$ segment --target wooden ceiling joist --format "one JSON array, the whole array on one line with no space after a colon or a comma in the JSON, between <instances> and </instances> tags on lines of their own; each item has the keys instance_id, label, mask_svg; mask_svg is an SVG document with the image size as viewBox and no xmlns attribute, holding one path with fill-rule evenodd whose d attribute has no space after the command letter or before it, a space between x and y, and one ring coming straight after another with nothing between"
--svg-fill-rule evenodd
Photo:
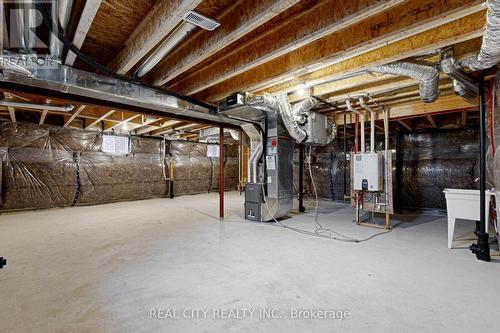
<instances>
[{"instance_id":1,"label":"wooden ceiling joist","mask_svg":"<svg viewBox=\"0 0 500 333\"><path fill-rule=\"evenodd\" d=\"M461 125L464 126L466 125L467 119L467 111L462 111L461 114Z\"/></svg>"},{"instance_id":2,"label":"wooden ceiling joist","mask_svg":"<svg viewBox=\"0 0 500 333\"><path fill-rule=\"evenodd\" d=\"M210 34L204 33L199 33L165 58L160 64L153 77L153 83L157 85L162 85L173 79L181 74L224 48L230 44L296 4L300 0L254 0L252 1L237 1L217 19L222 25Z\"/></svg>"},{"instance_id":3,"label":"wooden ceiling joist","mask_svg":"<svg viewBox=\"0 0 500 333\"><path fill-rule=\"evenodd\" d=\"M158 126L148 126L142 129L137 130L136 133L137 135L141 135L155 131L160 130L164 128L170 127L177 124L181 122L182 121L176 120L167 120L169 121L165 121L162 125Z\"/></svg>"},{"instance_id":4,"label":"wooden ceiling joist","mask_svg":"<svg viewBox=\"0 0 500 333\"><path fill-rule=\"evenodd\" d=\"M168 1L158 1L157 3L137 27L125 43L123 48L111 63L110 67L114 68L119 74L125 74L145 56L171 32L175 29L177 25L181 22L183 17L188 11L196 8L203 0L170 0Z\"/></svg>"},{"instance_id":5,"label":"wooden ceiling joist","mask_svg":"<svg viewBox=\"0 0 500 333\"><path fill-rule=\"evenodd\" d=\"M364 20L355 25L329 35L305 46L284 55L194 95L196 98L207 101L216 101L233 92L242 90L257 91L267 89L272 92L293 90L299 84L313 85L331 81L330 77L339 78L341 73L345 77L375 64L381 64L421 54L422 50L435 49L482 35L485 19L483 2L475 0L456 1L446 0L413 0L410 7L406 2L402 5L393 7L384 13ZM432 30L432 36L422 36ZM416 47L408 41L417 42ZM463 23L472 23L468 27ZM467 20L459 20L466 16Z\"/></svg>"},{"instance_id":6,"label":"wooden ceiling joist","mask_svg":"<svg viewBox=\"0 0 500 333\"><path fill-rule=\"evenodd\" d=\"M9 116L12 123L16 123L16 119L15 108L11 106L6 107L8 108ZM7 92L4 92L5 98L9 100L12 100L13 98L12 94Z\"/></svg>"},{"instance_id":7,"label":"wooden ceiling joist","mask_svg":"<svg viewBox=\"0 0 500 333\"><path fill-rule=\"evenodd\" d=\"M150 134L153 136L155 136L164 134L172 132L175 130L174 127L175 125L179 125L183 126L187 123L183 122L176 121L174 124L170 123L165 126L161 125L164 126L160 128L156 130L155 130Z\"/></svg>"},{"instance_id":8,"label":"wooden ceiling joist","mask_svg":"<svg viewBox=\"0 0 500 333\"><path fill-rule=\"evenodd\" d=\"M398 120L397 122L406 129L411 132L412 131L411 120L407 121L409 120Z\"/></svg>"},{"instance_id":9,"label":"wooden ceiling joist","mask_svg":"<svg viewBox=\"0 0 500 333\"><path fill-rule=\"evenodd\" d=\"M322 96L328 94L332 95L333 93L354 88L363 85L370 83L384 82L394 76L388 75L374 74L368 73L370 74L365 74L357 75L353 77L333 82L326 83L322 85L313 86L311 94L315 96ZM293 101L297 101L301 99L299 95L294 99L293 94L289 97L292 97Z\"/></svg>"},{"instance_id":10,"label":"wooden ceiling joist","mask_svg":"<svg viewBox=\"0 0 500 333\"><path fill-rule=\"evenodd\" d=\"M104 132L108 132L112 131L112 130L124 125L139 117L141 117L141 114L136 114L130 113L125 114L125 112L122 112L121 122L120 120L119 122L109 125L105 124Z\"/></svg>"},{"instance_id":11,"label":"wooden ceiling joist","mask_svg":"<svg viewBox=\"0 0 500 333\"><path fill-rule=\"evenodd\" d=\"M80 105L77 110L73 113L65 123L63 126L64 127L68 127L71 123L86 107L86 105Z\"/></svg>"},{"instance_id":12,"label":"wooden ceiling joist","mask_svg":"<svg viewBox=\"0 0 500 333\"><path fill-rule=\"evenodd\" d=\"M428 121L431 125L434 128L438 128L438 127L433 117L431 116L433 115L427 114L426 117Z\"/></svg>"},{"instance_id":13,"label":"wooden ceiling joist","mask_svg":"<svg viewBox=\"0 0 500 333\"><path fill-rule=\"evenodd\" d=\"M161 118L147 118L143 115L141 115L142 119L141 118L141 123L130 123L130 127L128 129L121 131L122 134L126 134L132 131L142 127L145 126L149 126L149 125L161 120Z\"/></svg>"},{"instance_id":14,"label":"wooden ceiling joist","mask_svg":"<svg viewBox=\"0 0 500 333\"><path fill-rule=\"evenodd\" d=\"M419 116L425 117L428 114L432 115L443 112L458 110L465 110L469 111L473 110L477 110L477 103L466 100L453 94L441 96L435 103L422 103L419 99L415 100L388 106L384 104L384 108L389 112L391 118L405 118ZM336 125L344 125L342 113L335 116ZM351 117L347 117L347 125L352 123L355 121ZM376 116L377 121L382 119L382 114L380 111Z\"/></svg>"},{"instance_id":15,"label":"wooden ceiling joist","mask_svg":"<svg viewBox=\"0 0 500 333\"><path fill-rule=\"evenodd\" d=\"M312 73L304 75L296 79L295 83L292 82L271 88L274 90L290 89L298 82L308 82L309 84L318 85L341 79L351 76L357 73L365 71L374 66L399 61L407 58L429 53L444 48L452 46L456 44L458 48L455 53L457 57L463 50L459 47L466 46L471 47L475 50L479 47L481 39L479 37L483 34L484 28L484 12L479 12L452 22L442 26L385 46L366 53L337 63Z\"/></svg>"},{"instance_id":16,"label":"wooden ceiling joist","mask_svg":"<svg viewBox=\"0 0 500 333\"><path fill-rule=\"evenodd\" d=\"M290 17L284 22L262 33L255 38L244 44L217 58L207 66L175 82L169 88L184 94L191 95L228 79L312 42L383 11L404 1L402 0L384 0L352 1L348 2L335 0L318 1L314 6L302 12L298 15Z\"/></svg>"},{"instance_id":17,"label":"wooden ceiling joist","mask_svg":"<svg viewBox=\"0 0 500 333\"><path fill-rule=\"evenodd\" d=\"M98 118L93 121L89 124L85 126L85 129L88 129L94 126L103 121L114 113L115 113L116 110L110 110Z\"/></svg>"},{"instance_id":18,"label":"wooden ceiling joist","mask_svg":"<svg viewBox=\"0 0 500 333\"><path fill-rule=\"evenodd\" d=\"M98 11L101 4L102 0L87 0L82 13L72 42L77 48L81 48L94 19ZM66 57L65 64L69 66L73 65L76 59L76 55L70 51Z\"/></svg>"},{"instance_id":19,"label":"wooden ceiling joist","mask_svg":"<svg viewBox=\"0 0 500 333\"><path fill-rule=\"evenodd\" d=\"M42 112L42 114L40 118L39 123L40 126L44 124L46 117L48 113L48 111L49 110L45 109ZM51 99L46 99L45 103L47 104L51 103Z\"/></svg>"}]
</instances>

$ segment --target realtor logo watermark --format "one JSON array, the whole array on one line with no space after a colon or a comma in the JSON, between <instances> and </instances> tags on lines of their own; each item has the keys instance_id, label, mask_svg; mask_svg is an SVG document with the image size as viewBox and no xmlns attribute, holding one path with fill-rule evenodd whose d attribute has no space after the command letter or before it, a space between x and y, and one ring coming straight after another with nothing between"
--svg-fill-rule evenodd
<instances>
[{"instance_id":1,"label":"realtor logo watermark","mask_svg":"<svg viewBox=\"0 0 500 333\"><path fill-rule=\"evenodd\" d=\"M0 4L0 54L1 56L0 61L7 62L27 68L55 68L58 64L57 59L60 55L59 52L55 55L50 53L62 48L61 43L50 31L58 31L59 12L56 0L36 0L32 1L14 0L2 0ZM51 29L47 29L50 25Z\"/></svg>"},{"instance_id":2,"label":"realtor logo watermark","mask_svg":"<svg viewBox=\"0 0 500 333\"><path fill-rule=\"evenodd\" d=\"M149 318L156 320L178 320L203 319L226 320L263 319L272 319L283 320L287 319L318 320L345 320L351 318L351 312L348 310L324 309L289 309L285 310L276 308L189 308L178 309L161 308L153 308L149 310Z\"/></svg>"}]
</instances>

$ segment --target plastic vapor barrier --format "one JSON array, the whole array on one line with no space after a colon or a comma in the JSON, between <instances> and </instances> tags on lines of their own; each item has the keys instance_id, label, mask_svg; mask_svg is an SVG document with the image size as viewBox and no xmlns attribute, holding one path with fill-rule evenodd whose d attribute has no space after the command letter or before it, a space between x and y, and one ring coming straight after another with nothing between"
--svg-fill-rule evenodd
<instances>
[{"instance_id":1,"label":"plastic vapor barrier","mask_svg":"<svg viewBox=\"0 0 500 333\"><path fill-rule=\"evenodd\" d=\"M403 157L402 184L400 200L403 208L425 208L446 209L445 197L442 192L445 188L464 189L478 189L479 165L479 141L478 131L474 129L459 130L436 130L405 134L402 141Z\"/></svg>"},{"instance_id":2,"label":"plastic vapor barrier","mask_svg":"<svg viewBox=\"0 0 500 333\"><path fill-rule=\"evenodd\" d=\"M401 195L397 198L396 153L393 153L393 168L392 172L394 200L395 204L399 200L403 209L447 209L443 192L443 188L474 189L478 188L479 166L479 143L478 131L474 129L460 129L458 130L428 130L411 133L405 133L402 137L401 147L402 151L402 174L400 191ZM338 136L331 145L314 147L312 151L312 170L319 196L333 200L342 200L344 195L344 168L347 168L347 195L350 195L350 179L349 160L344 166L343 149L343 139ZM306 146L304 177L304 185L305 195L310 196L314 195L310 180L307 161L309 148ZM294 163L294 191L298 194L298 145L295 150ZM383 136L376 136L376 150L383 151ZM392 134L389 141L389 148L395 152L397 136ZM353 151L353 140L349 139L347 143L348 152ZM342 128L338 132L342 135Z\"/></svg>"},{"instance_id":3,"label":"plastic vapor barrier","mask_svg":"<svg viewBox=\"0 0 500 333\"><path fill-rule=\"evenodd\" d=\"M187 194L202 193L219 188L219 157L207 157L207 144L181 141L172 141L170 144L170 152L174 160L174 192L176 195L181 194ZM238 147L235 145L226 145L224 161L225 165L224 183L225 189L235 189L238 182Z\"/></svg>"},{"instance_id":4,"label":"plastic vapor barrier","mask_svg":"<svg viewBox=\"0 0 500 333\"><path fill-rule=\"evenodd\" d=\"M209 190L210 180L209 174L213 171L213 188L218 188L218 158L214 159L213 166L206 154L206 145L187 142L164 141L158 138L130 137L130 152L126 155L117 155L101 152L102 134L95 132L69 129L25 123L0 123L0 130L0 180L0 210L3 211L96 204L109 202L169 196L169 185L166 179L169 175L168 160L171 156L174 162L174 194L185 194L205 192ZM238 179L238 168L237 147L227 146L226 173L225 185L227 189L235 189Z\"/></svg>"}]
</instances>

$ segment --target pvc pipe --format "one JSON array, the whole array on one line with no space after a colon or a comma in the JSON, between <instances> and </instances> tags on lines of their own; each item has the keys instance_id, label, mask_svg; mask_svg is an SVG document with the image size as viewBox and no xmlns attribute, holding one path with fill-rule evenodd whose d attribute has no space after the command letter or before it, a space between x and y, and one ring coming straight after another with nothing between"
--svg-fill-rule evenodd
<instances>
[{"instance_id":1,"label":"pvc pipe","mask_svg":"<svg viewBox=\"0 0 500 333\"><path fill-rule=\"evenodd\" d=\"M470 250L475 254L478 260L487 261L487 262L491 261L489 242L489 237L486 231L486 223L488 223L487 217L489 212L486 212L486 149L486 131L485 124L486 118L485 114L486 110L484 77L479 77L479 114L480 142L480 211L480 215L479 232L477 233L478 239L477 243L470 246Z\"/></svg>"},{"instance_id":2,"label":"pvc pipe","mask_svg":"<svg viewBox=\"0 0 500 333\"><path fill-rule=\"evenodd\" d=\"M364 128L364 113L352 107L352 105L349 99L347 99L346 102L347 109L352 112L353 112L361 118L361 153L364 153L365 151L365 147ZM357 134L356 132L355 139L357 142ZM355 153L356 151L358 149L355 149ZM357 127L356 125L356 129L357 131Z\"/></svg>"},{"instance_id":3,"label":"pvc pipe","mask_svg":"<svg viewBox=\"0 0 500 333\"><path fill-rule=\"evenodd\" d=\"M136 75L139 77L143 77L145 75L176 47L178 43L184 39L196 26L192 24L187 22L182 22L162 43L143 63L139 68Z\"/></svg>"},{"instance_id":4,"label":"pvc pipe","mask_svg":"<svg viewBox=\"0 0 500 333\"><path fill-rule=\"evenodd\" d=\"M261 154L263 150L263 141L259 142L259 145L256 151L256 155L252 162L253 174L253 183L257 183L257 168L258 158Z\"/></svg>"},{"instance_id":5,"label":"pvc pipe","mask_svg":"<svg viewBox=\"0 0 500 333\"><path fill-rule=\"evenodd\" d=\"M361 136L361 153L365 153L365 131L364 133L365 127L364 123L365 119L364 114L362 114L360 115L361 123L361 128L360 132Z\"/></svg>"},{"instance_id":6,"label":"pvc pipe","mask_svg":"<svg viewBox=\"0 0 500 333\"><path fill-rule=\"evenodd\" d=\"M253 169L252 168L252 161L255 157L255 154L257 149L255 149L250 155L247 161L247 176L248 182L252 182L253 179L252 174ZM250 148L252 146L253 142L251 142L250 144Z\"/></svg>"},{"instance_id":7,"label":"pvc pipe","mask_svg":"<svg viewBox=\"0 0 500 333\"><path fill-rule=\"evenodd\" d=\"M360 106L362 107L370 113L371 130L370 135L370 152L375 152L375 111L368 106L365 102L363 97L360 97L359 100Z\"/></svg>"},{"instance_id":8,"label":"pvc pipe","mask_svg":"<svg viewBox=\"0 0 500 333\"><path fill-rule=\"evenodd\" d=\"M247 162L248 178L248 180L253 182L254 183L258 182L257 181L257 157L261 154L262 150L262 144L263 146L262 140L261 140L258 147L252 152Z\"/></svg>"},{"instance_id":9,"label":"pvc pipe","mask_svg":"<svg viewBox=\"0 0 500 333\"><path fill-rule=\"evenodd\" d=\"M19 102L16 102L4 100L0 100L0 106L6 106L8 107L23 108L41 110L56 111L65 112L69 112L74 109L74 105L72 104L63 105L43 104L39 104Z\"/></svg>"}]
</instances>

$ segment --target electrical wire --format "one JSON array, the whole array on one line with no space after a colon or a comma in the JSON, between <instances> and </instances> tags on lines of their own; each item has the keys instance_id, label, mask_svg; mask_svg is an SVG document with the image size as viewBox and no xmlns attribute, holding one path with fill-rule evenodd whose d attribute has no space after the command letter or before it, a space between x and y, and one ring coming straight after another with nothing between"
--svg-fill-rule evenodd
<instances>
[{"instance_id":1,"label":"electrical wire","mask_svg":"<svg viewBox=\"0 0 500 333\"><path fill-rule=\"evenodd\" d=\"M56 22L45 5L41 4L40 9L44 22L49 32L49 35L55 35L62 44L83 61L100 71L113 78L125 81L152 89L202 107L212 111L217 111L217 108L211 105L187 96L182 95L170 90L161 88L160 87L144 83L135 78L131 78L120 74L101 64L84 53L71 42L67 38L59 21ZM55 27L57 31L53 31Z\"/></svg>"},{"instance_id":2,"label":"electrical wire","mask_svg":"<svg viewBox=\"0 0 500 333\"><path fill-rule=\"evenodd\" d=\"M359 243L367 241L372 239L380 235L386 234L392 232L392 229L390 230L378 233L363 239L358 239L348 236L347 236L328 228L325 228L319 221L319 212L318 214L319 200L317 191L312 172L311 163L311 154L312 146L310 146L308 156L308 167L315 196L315 214L314 218L315 230L311 231L299 228L292 227L282 223L275 218L270 209L266 198L264 184L262 184L263 199L267 210L271 217L275 223L271 225L282 227L305 235L335 240L345 242Z\"/></svg>"}]
</instances>

